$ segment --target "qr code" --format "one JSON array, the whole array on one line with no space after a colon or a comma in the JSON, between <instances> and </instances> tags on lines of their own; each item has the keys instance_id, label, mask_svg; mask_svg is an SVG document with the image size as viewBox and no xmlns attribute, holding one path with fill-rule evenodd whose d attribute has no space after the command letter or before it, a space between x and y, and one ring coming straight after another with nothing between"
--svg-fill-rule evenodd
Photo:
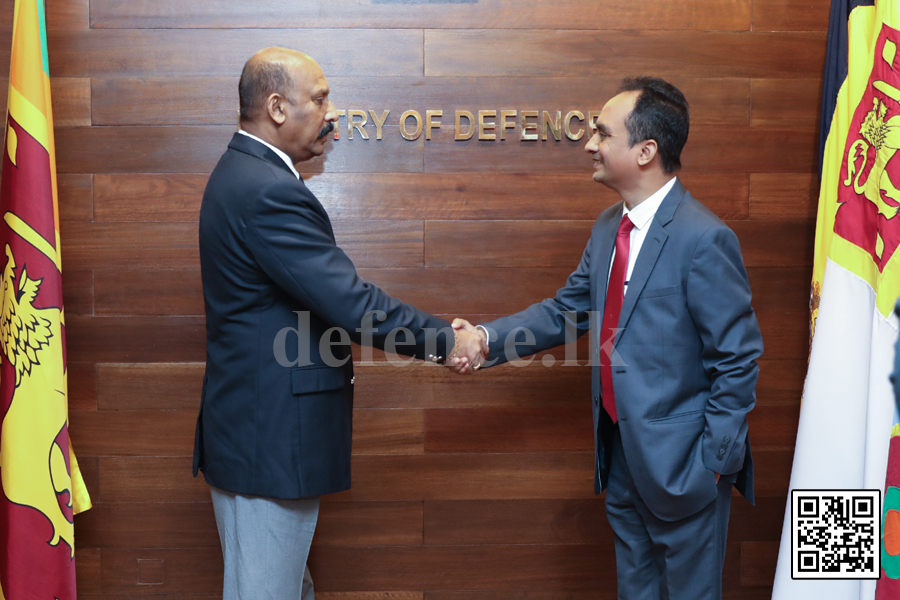
<instances>
[{"instance_id":1,"label":"qr code","mask_svg":"<svg viewBox=\"0 0 900 600\"><path fill-rule=\"evenodd\" d=\"M877 579L880 574L880 526L881 490L791 490L792 551L792 578L797 579Z\"/></svg>"}]
</instances>

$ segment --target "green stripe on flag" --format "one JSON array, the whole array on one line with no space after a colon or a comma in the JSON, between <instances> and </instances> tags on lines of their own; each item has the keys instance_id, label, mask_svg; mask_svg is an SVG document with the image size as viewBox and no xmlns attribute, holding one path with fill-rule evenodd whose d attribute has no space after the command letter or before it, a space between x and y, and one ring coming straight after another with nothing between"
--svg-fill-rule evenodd
<instances>
[{"instance_id":1,"label":"green stripe on flag","mask_svg":"<svg viewBox=\"0 0 900 600\"><path fill-rule=\"evenodd\" d=\"M38 17L40 32L42 59L44 72L49 77L49 65L47 45L46 24L45 9L44 0L36 0L38 12Z\"/></svg>"}]
</instances>

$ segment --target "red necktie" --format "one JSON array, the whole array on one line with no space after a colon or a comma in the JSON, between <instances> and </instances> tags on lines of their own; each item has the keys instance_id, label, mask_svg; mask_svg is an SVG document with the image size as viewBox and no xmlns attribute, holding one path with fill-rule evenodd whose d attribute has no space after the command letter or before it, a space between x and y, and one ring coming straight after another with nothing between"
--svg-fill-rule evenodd
<instances>
[{"instance_id":1,"label":"red necktie","mask_svg":"<svg viewBox=\"0 0 900 600\"><path fill-rule=\"evenodd\" d=\"M615 255L609 278L605 305L601 327L600 350L601 367L600 371L603 406L615 424L618 420L612 379L611 358L613 351L613 344L622 308L630 247L630 232L635 226L625 214L620 223L617 233Z\"/></svg>"}]
</instances>

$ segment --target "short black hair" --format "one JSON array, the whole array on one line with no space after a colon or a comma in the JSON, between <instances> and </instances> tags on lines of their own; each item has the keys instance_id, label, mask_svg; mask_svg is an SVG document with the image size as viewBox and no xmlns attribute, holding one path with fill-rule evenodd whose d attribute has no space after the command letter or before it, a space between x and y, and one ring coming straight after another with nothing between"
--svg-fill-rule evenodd
<instances>
[{"instance_id":1,"label":"short black hair","mask_svg":"<svg viewBox=\"0 0 900 600\"><path fill-rule=\"evenodd\" d=\"M636 91L640 92L633 110L625 122L629 137L629 144L633 146L640 142L652 139L656 141L664 173L672 173L681 168L680 154L687 140L689 131L689 110L688 103L681 91L671 84L659 78L643 76L623 79L619 91L620 93Z\"/></svg>"},{"instance_id":2,"label":"short black hair","mask_svg":"<svg viewBox=\"0 0 900 600\"><path fill-rule=\"evenodd\" d=\"M239 83L240 121L251 121L257 112L262 109L265 101L271 94L277 93L287 97L294 86L293 80L284 62L276 60L255 60L251 58L244 66Z\"/></svg>"}]
</instances>

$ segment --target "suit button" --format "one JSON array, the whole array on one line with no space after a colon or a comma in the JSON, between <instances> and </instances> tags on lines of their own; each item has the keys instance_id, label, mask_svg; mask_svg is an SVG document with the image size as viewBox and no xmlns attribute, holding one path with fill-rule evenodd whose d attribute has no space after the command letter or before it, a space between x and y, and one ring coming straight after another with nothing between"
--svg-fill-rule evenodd
<instances>
[{"instance_id":1,"label":"suit button","mask_svg":"<svg viewBox=\"0 0 900 600\"><path fill-rule=\"evenodd\" d=\"M728 436L725 436L724 439L724 441L726 444L730 442L731 440L732 439Z\"/></svg>"},{"instance_id":2,"label":"suit button","mask_svg":"<svg viewBox=\"0 0 900 600\"><path fill-rule=\"evenodd\" d=\"M717 460L722 461L724 458L725 457L721 454L717 456Z\"/></svg>"}]
</instances>

